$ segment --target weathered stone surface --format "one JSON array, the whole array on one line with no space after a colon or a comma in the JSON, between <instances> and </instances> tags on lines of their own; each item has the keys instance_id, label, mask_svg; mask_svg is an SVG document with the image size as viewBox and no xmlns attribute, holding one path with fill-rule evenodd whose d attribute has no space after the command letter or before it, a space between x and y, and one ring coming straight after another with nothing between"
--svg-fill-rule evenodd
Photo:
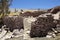
<instances>
[{"instance_id":1,"label":"weathered stone surface","mask_svg":"<svg viewBox=\"0 0 60 40\"><path fill-rule=\"evenodd\" d=\"M3 18L3 21L7 28L9 28L10 31L13 31L15 29L20 29L18 30L23 29L23 18L19 16L13 16L11 17L7 16Z\"/></svg>"},{"instance_id":2,"label":"weathered stone surface","mask_svg":"<svg viewBox=\"0 0 60 40\"><path fill-rule=\"evenodd\" d=\"M32 37L45 37L46 36L48 32L52 30L52 28L55 28L56 26L57 25L53 23L54 20L52 16L50 15L46 17L41 17L37 18L37 21L33 22L31 26L31 30L30 35Z\"/></svg>"},{"instance_id":3,"label":"weathered stone surface","mask_svg":"<svg viewBox=\"0 0 60 40\"><path fill-rule=\"evenodd\" d=\"M24 39L29 39L30 38L29 34L30 34L31 27L31 23L35 21L37 19L33 17L27 17L29 18L24 18Z\"/></svg>"}]
</instances>

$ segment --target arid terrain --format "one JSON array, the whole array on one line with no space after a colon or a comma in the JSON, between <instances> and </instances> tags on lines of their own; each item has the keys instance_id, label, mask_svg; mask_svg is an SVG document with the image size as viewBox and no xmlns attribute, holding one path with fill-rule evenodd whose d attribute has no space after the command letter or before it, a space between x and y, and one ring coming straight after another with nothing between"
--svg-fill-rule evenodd
<instances>
[{"instance_id":1,"label":"arid terrain","mask_svg":"<svg viewBox=\"0 0 60 40\"><path fill-rule=\"evenodd\" d=\"M0 40L60 40L60 6L59 6L45 10L41 9L37 10L39 9L35 10L24 10L20 9L22 10L17 10L17 9L10 12L10 14L8 14L2 18L2 21L0 21L1 25L0 23ZM0 19L2 15L1 13L0 17Z\"/></svg>"}]
</instances>

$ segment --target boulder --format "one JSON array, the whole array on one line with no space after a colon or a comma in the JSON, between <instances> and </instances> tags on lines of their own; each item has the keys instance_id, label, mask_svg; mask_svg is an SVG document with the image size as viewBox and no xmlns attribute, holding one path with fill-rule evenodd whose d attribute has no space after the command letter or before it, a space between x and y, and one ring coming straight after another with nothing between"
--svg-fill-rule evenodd
<instances>
[{"instance_id":1,"label":"boulder","mask_svg":"<svg viewBox=\"0 0 60 40\"><path fill-rule=\"evenodd\" d=\"M37 20L31 24L31 25L30 37L45 37L49 31L51 31L53 30L51 29L56 27L56 23L55 25L53 21L54 20L52 16L49 16L45 17L41 17L37 18Z\"/></svg>"},{"instance_id":2,"label":"boulder","mask_svg":"<svg viewBox=\"0 0 60 40\"><path fill-rule=\"evenodd\" d=\"M10 16L5 16L3 19L3 21L7 28L9 28L9 29L11 32L15 29L20 29L18 30L23 29L23 18L19 16L15 16L9 17Z\"/></svg>"}]
</instances>

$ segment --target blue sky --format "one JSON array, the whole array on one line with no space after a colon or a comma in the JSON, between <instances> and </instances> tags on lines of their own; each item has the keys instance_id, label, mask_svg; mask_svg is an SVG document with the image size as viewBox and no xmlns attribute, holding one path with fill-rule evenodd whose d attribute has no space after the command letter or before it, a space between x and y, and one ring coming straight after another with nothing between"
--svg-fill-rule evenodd
<instances>
[{"instance_id":1,"label":"blue sky","mask_svg":"<svg viewBox=\"0 0 60 40\"><path fill-rule=\"evenodd\" d=\"M13 0L12 5L11 4L10 8L16 8L29 9L39 9L37 8L46 9L51 8L56 6L60 6L60 0Z\"/></svg>"}]
</instances>

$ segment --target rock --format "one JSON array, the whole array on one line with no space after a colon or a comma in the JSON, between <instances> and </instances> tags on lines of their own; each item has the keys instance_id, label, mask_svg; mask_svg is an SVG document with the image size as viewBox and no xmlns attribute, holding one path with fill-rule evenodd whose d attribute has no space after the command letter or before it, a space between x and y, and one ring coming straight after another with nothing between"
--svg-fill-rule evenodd
<instances>
[{"instance_id":1,"label":"rock","mask_svg":"<svg viewBox=\"0 0 60 40\"><path fill-rule=\"evenodd\" d=\"M47 35L46 38L52 38L52 36L51 35Z\"/></svg>"},{"instance_id":2,"label":"rock","mask_svg":"<svg viewBox=\"0 0 60 40\"><path fill-rule=\"evenodd\" d=\"M2 31L0 35L0 38L4 37L4 35L8 32L4 29L2 29Z\"/></svg>"},{"instance_id":3,"label":"rock","mask_svg":"<svg viewBox=\"0 0 60 40\"><path fill-rule=\"evenodd\" d=\"M41 17L37 18L37 20L35 22L31 23L31 28L30 33L30 37L45 37L49 31L51 31L53 30L51 29L56 27L56 23L55 25L53 21L54 20L52 16L50 15L46 17Z\"/></svg>"},{"instance_id":4,"label":"rock","mask_svg":"<svg viewBox=\"0 0 60 40\"><path fill-rule=\"evenodd\" d=\"M10 16L5 16L3 19L3 21L6 26L7 29L8 27L11 32L15 29L20 29L18 30L23 29L24 29L23 24L23 18L19 16L15 16L9 17Z\"/></svg>"},{"instance_id":5,"label":"rock","mask_svg":"<svg viewBox=\"0 0 60 40\"><path fill-rule=\"evenodd\" d=\"M60 11L60 6L56 6L56 7L49 9L48 8L48 12L53 13L51 14L55 14Z\"/></svg>"}]
</instances>

